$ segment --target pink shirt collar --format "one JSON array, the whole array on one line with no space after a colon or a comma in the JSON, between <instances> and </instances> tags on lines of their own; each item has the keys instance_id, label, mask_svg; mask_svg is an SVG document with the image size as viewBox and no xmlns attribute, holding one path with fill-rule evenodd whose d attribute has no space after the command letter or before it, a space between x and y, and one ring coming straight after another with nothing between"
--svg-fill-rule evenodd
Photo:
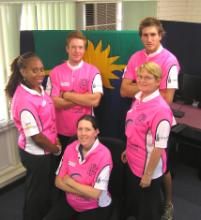
<instances>
[{"instance_id":1,"label":"pink shirt collar","mask_svg":"<svg viewBox=\"0 0 201 220\"><path fill-rule=\"evenodd\" d=\"M23 84L20 84L22 88L26 90L28 92L33 95L44 96L44 90L42 86L40 86L42 92L41 93L41 94L35 90L33 90L29 88Z\"/></svg>"}]
</instances>

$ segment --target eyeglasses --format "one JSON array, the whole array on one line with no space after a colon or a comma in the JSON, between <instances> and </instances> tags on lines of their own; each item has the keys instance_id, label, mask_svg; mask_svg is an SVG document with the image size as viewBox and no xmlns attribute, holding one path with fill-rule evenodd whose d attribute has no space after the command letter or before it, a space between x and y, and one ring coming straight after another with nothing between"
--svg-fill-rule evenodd
<instances>
[{"instance_id":1,"label":"eyeglasses","mask_svg":"<svg viewBox=\"0 0 201 220\"><path fill-rule=\"evenodd\" d=\"M142 81L143 80L147 82L148 81L154 80L155 78L156 77L146 76L144 77L140 75L138 75L138 80Z\"/></svg>"}]
</instances>

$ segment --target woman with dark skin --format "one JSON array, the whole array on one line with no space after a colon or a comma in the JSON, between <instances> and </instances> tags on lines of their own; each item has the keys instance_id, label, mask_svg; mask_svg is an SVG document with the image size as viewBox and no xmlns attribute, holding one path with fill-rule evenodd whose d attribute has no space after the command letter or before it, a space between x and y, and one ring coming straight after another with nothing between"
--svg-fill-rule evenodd
<instances>
[{"instance_id":1,"label":"woman with dark skin","mask_svg":"<svg viewBox=\"0 0 201 220\"><path fill-rule=\"evenodd\" d=\"M29 52L15 58L11 65L11 71L12 73L8 82L5 90L9 98L11 98L11 110L14 122L19 132L19 137L18 142L21 160L27 171L25 185L25 200L23 218L25 220L41 220L48 211L51 204L51 195L54 190L53 184L54 174L53 166L54 162L54 158L53 154L59 153L61 149L59 142L57 140L57 132L55 124L55 117L54 106L49 96L44 91L41 85L44 77L44 68L42 62L38 56L33 53Z\"/></svg>"}]
</instances>

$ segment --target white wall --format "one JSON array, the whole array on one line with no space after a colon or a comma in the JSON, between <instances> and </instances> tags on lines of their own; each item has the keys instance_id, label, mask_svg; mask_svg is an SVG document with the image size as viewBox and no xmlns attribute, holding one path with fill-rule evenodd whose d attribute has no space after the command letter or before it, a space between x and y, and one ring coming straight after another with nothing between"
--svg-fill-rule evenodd
<instances>
[{"instance_id":1,"label":"white wall","mask_svg":"<svg viewBox=\"0 0 201 220\"><path fill-rule=\"evenodd\" d=\"M138 30L139 23L140 23L142 19L148 16L156 16L157 8L157 1L155 0L151 1L130 1L126 2L126 1L122 3L123 14L122 17L122 29L125 30Z\"/></svg>"},{"instance_id":2,"label":"white wall","mask_svg":"<svg viewBox=\"0 0 201 220\"><path fill-rule=\"evenodd\" d=\"M151 16L155 16L160 19L163 20L181 21L188 22L192 22L201 23L201 0L157 0L150 1L142 0L135 1L137 0L126 0L122 3L123 5L123 20L122 18L123 24L123 29L134 29L134 30L138 29L138 26L140 22L144 17Z\"/></svg>"},{"instance_id":3,"label":"white wall","mask_svg":"<svg viewBox=\"0 0 201 220\"><path fill-rule=\"evenodd\" d=\"M17 130L13 124L14 123L9 123L3 127L0 127L0 188L1 188L10 183L20 178L25 175L25 169L20 162L19 153L18 151L17 140L18 133Z\"/></svg>"},{"instance_id":4,"label":"white wall","mask_svg":"<svg viewBox=\"0 0 201 220\"><path fill-rule=\"evenodd\" d=\"M178 21L191 22L201 23L201 0L158 0L157 7L157 16L159 19L166 20Z\"/></svg>"}]
</instances>

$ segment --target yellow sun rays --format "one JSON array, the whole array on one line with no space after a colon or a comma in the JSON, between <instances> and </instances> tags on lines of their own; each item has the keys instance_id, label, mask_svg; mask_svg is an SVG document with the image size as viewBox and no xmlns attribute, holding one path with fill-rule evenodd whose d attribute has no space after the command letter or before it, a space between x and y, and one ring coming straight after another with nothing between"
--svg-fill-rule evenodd
<instances>
[{"instance_id":1,"label":"yellow sun rays","mask_svg":"<svg viewBox=\"0 0 201 220\"><path fill-rule=\"evenodd\" d=\"M94 46L92 42L90 41L88 41L88 46L85 53L84 58L85 61L97 67L100 71L102 78L104 87L107 88L111 89L115 88L111 85L110 80L113 79L119 79L119 77L112 72L116 70L123 71L125 67L125 65L123 65L115 64L113 63L119 59L119 56L117 56L109 57L110 53L110 46L109 44L105 50L102 50L102 41L99 41L99 42L96 48L94 48Z\"/></svg>"}]
</instances>

